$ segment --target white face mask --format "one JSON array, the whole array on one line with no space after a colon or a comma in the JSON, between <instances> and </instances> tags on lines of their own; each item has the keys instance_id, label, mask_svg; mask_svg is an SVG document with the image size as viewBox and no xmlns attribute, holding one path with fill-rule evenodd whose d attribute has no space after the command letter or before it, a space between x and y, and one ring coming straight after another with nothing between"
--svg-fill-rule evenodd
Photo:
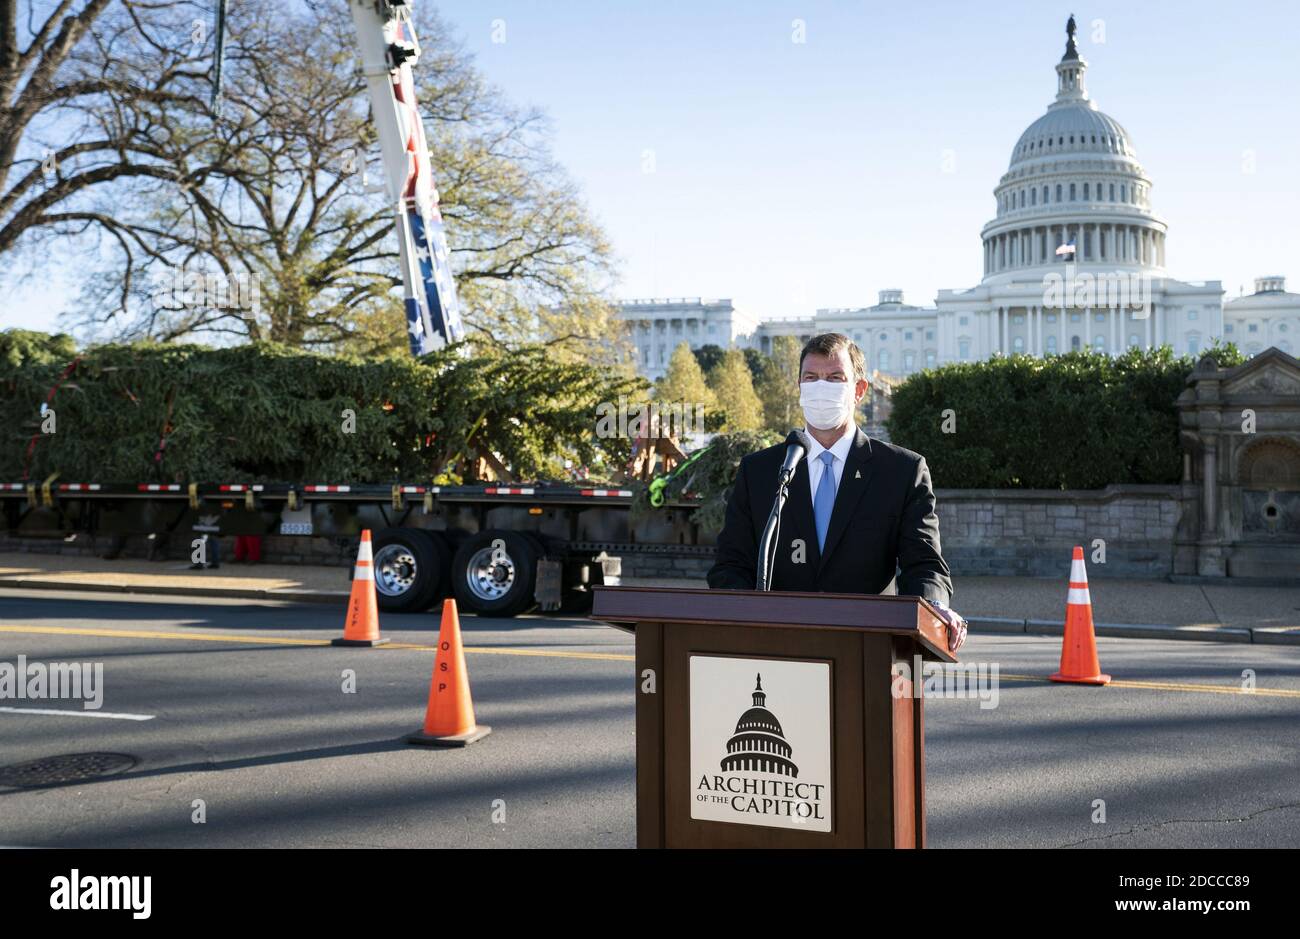
<instances>
[{"instance_id":1,"label":"white face mask","mask_svg":"<svg viewBox=\"0 0 1300 939\"><path fill-rule=\"evenodd\" d=\"M800 402L805 418L810 426L820 430L831 430L843 425L851 418L855 404L855 383L846 381L836 382L819 380L810 382L802 382L800 386Z\"/></svg>"}]
</instances>

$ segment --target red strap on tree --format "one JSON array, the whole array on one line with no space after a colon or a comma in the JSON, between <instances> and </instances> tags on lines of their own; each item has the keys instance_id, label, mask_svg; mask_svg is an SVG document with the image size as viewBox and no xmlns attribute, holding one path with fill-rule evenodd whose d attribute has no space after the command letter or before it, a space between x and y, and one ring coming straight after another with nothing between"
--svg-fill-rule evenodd
<instances>
[{"instance_id":1,"label":"red strap on tree","mask_svg":"<svg viewBox=\"0 0 1300 939\"><path fill-rule=\"evenodd\" d=\"M76 356L65 369L47 395L46 404L51 404L60 387L75 370L80 361L81 356ZM37 442L43 435L39 430L30 439L26 454L22 479L26 481L29 477L31 462Z\"/></svg>"}]
</instances>

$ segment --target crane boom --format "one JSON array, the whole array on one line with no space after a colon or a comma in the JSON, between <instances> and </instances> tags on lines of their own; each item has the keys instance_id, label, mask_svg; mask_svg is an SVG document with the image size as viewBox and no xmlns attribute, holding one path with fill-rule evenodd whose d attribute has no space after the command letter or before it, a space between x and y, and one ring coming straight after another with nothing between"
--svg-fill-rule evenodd
<instances>
[{"instance_id":1,"label":"crane boom","mask_svg":"<svg viewBox=\"0 0 1300 939\"><path fill-rule=\"evenodd\" d=\"M416 100L411 66L419 59L419 44L410 15L410 0L349 0L382 156L386 194L395 209L409 341L412 355L422 355L465 337L442 217L440 212L423 125Z\"/></svg>"}]
</instances>

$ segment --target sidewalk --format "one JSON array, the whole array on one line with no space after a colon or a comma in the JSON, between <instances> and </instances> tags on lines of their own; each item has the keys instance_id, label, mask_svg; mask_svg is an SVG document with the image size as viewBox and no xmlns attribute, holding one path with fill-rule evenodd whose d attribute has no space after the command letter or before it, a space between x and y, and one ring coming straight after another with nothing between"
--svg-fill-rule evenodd
<instances>
[{"instance_id":1,"label":"sidewalk","mask_svg":"<svg viewBox=\"0 0 1300 939\"><path fill-rule=\"evenodd\" d=\"M115 592L296 600L345 601L350 589L349 568L301 565L224 563L216 570L192 571L184 560L149 561L138 559L107 560L95 557L15 552L0 554L0 587L62 589L86 589Z\"/></svg>"},{"instance_id":2,"label":"sidewalk","mask_svg":"<svg viewBox=\"0 0 1300 939\"><path fill-rule=\"evenodd\" d=\"M1245 586L1229 584L1176 584L1163 581L1094 579L1089 584L1098 635L1137 638L1170 638L1300 645L1300 586ZM191 571L183 560L152 562L136 559L105 560L101 558L22 553L0 553L0 588L88 589L132 593L343 602L350 592L347 567L262 564L255 565L225 564L216 571ZM1021 577L959 577L955 579L954 607L969 620L973 631L1059 635L1064 623L1066 584L1048 579ZM624 585L704 587L703 580L668 580L625 577Z\"/></svg>"}]
</instances>

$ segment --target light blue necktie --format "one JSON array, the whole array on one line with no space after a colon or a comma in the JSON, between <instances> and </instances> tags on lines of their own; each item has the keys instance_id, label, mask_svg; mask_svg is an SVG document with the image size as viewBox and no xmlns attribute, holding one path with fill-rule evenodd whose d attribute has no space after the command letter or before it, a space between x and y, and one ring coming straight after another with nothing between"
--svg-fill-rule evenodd
<instances>
[{"instance_id":1,"label":"light blue necktie","mask_svg":"<svg viewBox=\"0 0 1300 939\"><path fill-rule=\"evenodd\" d=\"M824 550L825 541L834 505L836 489L832 466L834 454L829 451L824 451L818 456L824 465L814 499L814 512L819 551Z\"/></svg>"}]
</instances>

